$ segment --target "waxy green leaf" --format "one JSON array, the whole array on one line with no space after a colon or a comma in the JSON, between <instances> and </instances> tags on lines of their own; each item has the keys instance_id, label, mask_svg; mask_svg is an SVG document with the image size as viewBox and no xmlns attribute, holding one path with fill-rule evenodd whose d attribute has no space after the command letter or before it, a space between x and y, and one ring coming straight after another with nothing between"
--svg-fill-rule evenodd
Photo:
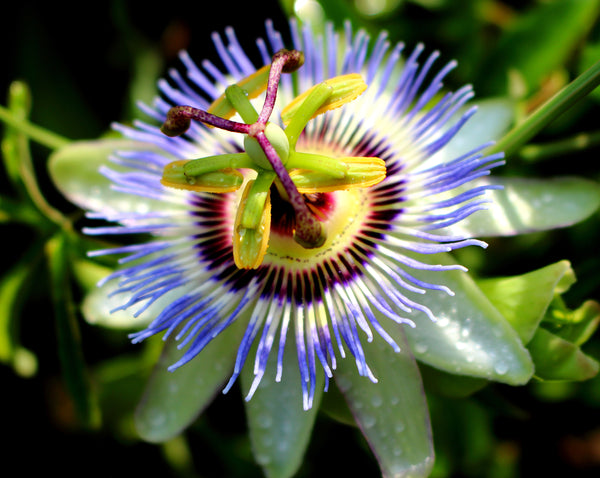
<instances>
[{"instance_id":1,"label":"waxy green leaf","mask_svg":"<svg viewBox=\"0 0 600 478\"><path fill-rule=\"evenodd\" d=\"M535 376L543 380L586 380L595 376L598 372L600 364L594 359L585 353L576 345L558 336L543 328L539 328L528 345L528 346L536 367Z\"/></svg>"},{"instance_id":2,"label":"waxy green leaf","mask_svg":"<svg viewBox=\"0 0 600 478\"><path fill-rule=\"evenodd\" d=\"M334 373L335 381L345 398L356 421L378 461L384 478L417 477L428 477L433 465L434 456L427 404L418 368L401 326L388 327L388 331L400 348L400 352L395 352L390 345L378 336L371 342L363 344L367 362L378 382L373 384L368 377L359 376L354 361L349 357L338 361L337 369Z\"/></svg>"}]
</instances>

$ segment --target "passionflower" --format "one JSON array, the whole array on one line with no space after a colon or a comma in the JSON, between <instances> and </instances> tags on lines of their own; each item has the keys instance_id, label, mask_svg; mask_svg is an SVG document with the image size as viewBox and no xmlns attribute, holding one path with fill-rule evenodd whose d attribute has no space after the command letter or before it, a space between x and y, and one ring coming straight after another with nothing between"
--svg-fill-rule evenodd
<instances>
[{"instance_id":1,"label":"passionflower","mask_svg":"<svg viewBox=\"0 0 600 478\"><path fill-rule=\"evenodd\" d=\"M480 180L504 162L502 153L486 155L487 142L450 156L448 145L477 110L465 104L474 96L471 86L444 93L443 80L456 65L454 61L436 69L437 52L425 57L422 44L405 54L403 44L392 46L383 32L373 43L364 32L347 29L343 38L328 25L320 36L291 22L292 43L287 50L281 36L268 21L265 40L256 40L263 65L252 63L230 28L226 32L227 44L218 34L213 37L226 71L205 60L199 67L184 51L180 55L184 73L174 69L159 85L161 95L152 106L139 105L152 121L113 125L131 145L114 153L111 165L100 168L120 199L104 203L92 188L85 200L89 217L114 223L84 229L87 234L103 237L131 235L126 245L93 251L91 257L119 254L119 268L100 283L116 313L125 311L148 322L131 337L136 344L158 334L168 343L159 367L181 377L168 386L161 372L149 386L155 390L143 407L145 435L156 442L185 427L219 388L229 391L240 376L248 404L251 429L277 429L268 441L255 437L260 464L287 469L278 476L288 476L299 463L288 456L292 447L303 450L317 406L333 377L379 459L384 475L426 475L432 464L431 436L424 397L415 358L446 370L522 384L532 376L531 359L514 331L491 307L487 319L467 316L460 328L453 319L465 304L482 302L462 290L456 298L451 283L461 284L463 268L444 254L468 246L486 246L456 226L487 206L486 194L497 186ZM192 396L200 394L195 406L165 408L173 396ZM484 347L488 340L506 341L500 354ZM177 416L168 431L158 431L170 415Z\"/></svg>"}]
</instances>

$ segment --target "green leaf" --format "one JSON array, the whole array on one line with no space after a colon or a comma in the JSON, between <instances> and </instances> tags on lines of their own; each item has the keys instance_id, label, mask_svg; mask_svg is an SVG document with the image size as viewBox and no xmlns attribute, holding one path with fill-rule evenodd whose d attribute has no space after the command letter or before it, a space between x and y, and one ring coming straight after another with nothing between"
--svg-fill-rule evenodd
<instances>
[{"instance_id":1,"label":"green leaf","mask_svg":"<svg viewBox=\"0 0 600 478\"><path fill-rule=\"evenodd\" d=\"M444 285L454 292L454 297L442 291L428 290L423 296L407 292L409 298L428 307L437 319L435 323L423 314L414 317L416 325L414 328L406 327L406 333L413 352L419 361L451 373L476 377L497 381L514 385L527 383L533 373L533 365L531 359L516 332L467 274L461 271L439 271L434 273L414 270L413 274L418 279ZM448 265L455 263L447 254L437 254L428 258L419 258L424 262Z\"/></svg>"},{"instance_id":2,"label":"green leaf","mask_svg":"<svg viewBox=\"0 0 600 478\"><path fill-rule=\"evenodd\" d=\"M595 376L598 372L599 368L599 364L596 360L582 352L578 346L558 336L543 328L539 328L528 345L528 348L534 361L536 369L535 374L536 377L543 380L586 380Z\"/></svg>"},{"instance_id":3,"label":"green leaf","mask_svg":"<svg viewBox=\"0 0 600 478\"><path fill-rule=\"evenodd\" d=\"M59 357L67 388L74 403L77 414L82 423L87 426L95 426L99 420L98 411L94 402L83 356L80 333L75 312L75 305L72 298L69 274L69 249L68 240L64 234L59 233L50 239L46 244L45 250L50 274L50 290L56 323Z\"/></svg>"},{"instance_id":4,"label":"green leaf","mask_svg":"<svg viewBox=\"0 0 600 478\"><path fill-rule=\"evenodd\" d=\"M547 75L564 64L594 23L598 15L598 0L573 0L564 1L540 2L526 13L517 17L502 36L488 62L481 67L482 77L480 83L484 85L484 92L488 94L506 93L508 89L507 81L508 73L514 69L523 77L528 93L536 90Z\"/></svg>"},{"instance_id":5,"label":"green leaf","mask_svg":"<svg viewBox=\"0 0 600 478\"><path fill-rule=\"evenodd\" d=\"M428 477L433 465L433 450L430 424L426 400L418 368L401 327L397 325L388 331L400 348L400 352L395 352L390 345L378 336L372 342L364 344L366 360L379 383L372 383L370 379L358 375L354 361L349 358L339 360L334 374L336 383L344 396L356 421L378 461L384 478L398 477Z\"/></svg>"},{"instance_id":6,"label":"green leaf","mask_svg":"<svg viewBox=\"0 0 600 478\"><path fill-rule=\"evenodd\" d=\"M302 462L308 444L323 392L323 373L317 374L315 393L312 409L304 410L300 371L298 365L295 341L287 339L283 363L282 378L279 383L274 380L277 370L277 350L272 351L268 360L265 375L251 399L245 402L250 438L255 459L263 468L268 478L289 478L295 474ZM248 361L242 370L241 379L243 394L248 394L254 380L253 361Z\"/></svg>"},{"instance_id":7,"label":"green leaf","mask_svg":"<svg viewBox=\"0 0 600 478\"><path fill-rule=\"evenodd\" d=\"M245 329L246 321L239 319L222 332L209 343L199 356L172 372L166 369L179 360L184 352L177 348L178 343L171 338L167 339L164 349L148 383L135 414L135 424L140 437L149 442L164 442L176 436L192 423L204 409L208 406L231 373L235 360L237 348Z\"/></svg>"},{"instance_id":8,"label":"green leaf","mask_svg":"<svg viewBox=\"0 0 600 478\"><path fill-rule=\"evenodd\" d=\"M48 166L51 179L64 196L70 201L83 209L107 212L144 212L149 210L158 211L173 207L169 202L154 200L147 198L139 198L131 194L122 193L114 190L111 181L99 172L100 167L108 167L112 170L124 172L131 169L109 162L109 157L118 150L151 150L152 146L147 144L125 139L102 139L102 140L74 142L56 151L50 156Z\"/></svg>"},{"instance_id":9,"label":"green leaf","mask_svg":"<svg viewBox=\"0 0 600 478\"><path fill-rule=\"evenodd\" d=\"M518 333L523 343L528 343L534 335L556 293L565 291L575 280L569 261L561 261L534 271L517 276L476 280L478 285L482 291Z\"/></svg>"},{"instance_id":10,"label":"green leaf","mask_svg":"<svg viewBox=\"0 0 600 478\"><path fill-rule=\"evenodd\" d=\"M489 184L503 186L501 190L488 191L487 196L490 202L486 210L477 211L456 225L447 228L446 234L463 234L474 237L507 236L570 226L587 218L595 212L600 205L600 184L585 179L570 177L550 179L493 178L486 180Z\"/></svg>"}]
</instances>

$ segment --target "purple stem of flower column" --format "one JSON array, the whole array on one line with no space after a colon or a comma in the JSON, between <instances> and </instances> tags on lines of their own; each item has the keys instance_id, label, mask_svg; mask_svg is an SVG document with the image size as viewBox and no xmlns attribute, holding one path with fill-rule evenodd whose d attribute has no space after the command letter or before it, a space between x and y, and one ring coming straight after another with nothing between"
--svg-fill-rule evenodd
<instances>
[{"instance_id":1,"label":"purple stem of flower column","mask_svg":"<svg viewBox=\"0 0 600 478\"><path fill-rule=\"evenodd\" d=\"M303 197L299 192L292 180L290 176L264 132L262 130L257 133L254 136L263 150L273 169L280 181L288 196L289 201L295 211L296 225L294 236L295 240L305 248L313 248L320 247L325 241L326 237L322 225L309 210Z\"/></svg>"},{"instance_id":2,"label":"purple stem of flower column","mask_svg":"<svg viewBox=\"0 0 600 478\"><path fill-rule=\"evenodd\" d=\"M190 125L192 119L202 122L221 129L239 133L248 134L251 126L244 123L235 122L209 113L203 110L189 106L175 106L168 111L166 119L161 128L161 132L170 137L178 136L186 132Z\"/></svg>"},{"instance_id":3,"label":"purple stem of flower column","mask_svg":"<svg viewBox=\"0 0 600 478\"><path fill-rule=\"evenodd\" d=\"M273 110L276 99L280 78L282 73L290 73L295 71L303 65L304 61L304 56L302 52L295 50L291 50L281 49L273 55L267 87L265 101L261 112L258 118L257 123L265 125L270 117Z\"/></svg>"},{"instance_id":4,"label":"purple stem of flower column","mask_svg":"<svg viewBox=\"0 0 600 478\"><path fill-rule=\"evenodd\" d=\"M289 174L264 132L264 128L272 112L275 103L280 79L283 72L290 73L298 69L304 62L303 52L283 49L273 55L268 81L265 100L263 107L256 123L251 129L249 134L255 137L265 154L288 196L290 203L294 210L296 219L295 240L304 247L309 248L321 247L326 238L321 224L309 210L302 195L298 191Z\"/></svg>"}]
</instances>

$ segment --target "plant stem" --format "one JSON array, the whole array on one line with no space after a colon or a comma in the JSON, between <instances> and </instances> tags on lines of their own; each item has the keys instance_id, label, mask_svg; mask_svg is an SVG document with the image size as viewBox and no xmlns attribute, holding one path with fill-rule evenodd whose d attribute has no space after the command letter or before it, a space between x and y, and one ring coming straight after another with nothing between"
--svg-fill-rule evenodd
<instances>
[{"instance_id":1,"label":"plant stem","mask_svg":"<svg viewBox=\"0 0 600 478\"><path fill-rule=\"evenodd\" d=\"M577 102L596 88L600 83L600 60L554 95L523 121L506 134L501 140L485 152L489 155L503 151L507 157L511 156L540 131Z\"/></svg>"},{"instance_id":2,"label":"plant stem","mask_svg":"<svg viewBox=\"0 0 600 478\"><path fill-rule=\"evenodd\" d=\"M543 160L565 154L581 151L591 147L600 146L600 131L594 132L582 133L563 139L542 144L530 144L523 147L518 153L519 157L525 161L532 162Z\"/></svg>"},{"instance_id":3,"label":"plant stem","mask_svg":"<svg viewBox=\"0 0 600 478\"><path fill-rule=\"evenodd\" d=\"M12 127L32 140L49 148L55 150L67 145L72 141L31 123L26 120L17 118L6 108L0 105L0 121L1 121Z\"/></svg>"}]
</instances>

